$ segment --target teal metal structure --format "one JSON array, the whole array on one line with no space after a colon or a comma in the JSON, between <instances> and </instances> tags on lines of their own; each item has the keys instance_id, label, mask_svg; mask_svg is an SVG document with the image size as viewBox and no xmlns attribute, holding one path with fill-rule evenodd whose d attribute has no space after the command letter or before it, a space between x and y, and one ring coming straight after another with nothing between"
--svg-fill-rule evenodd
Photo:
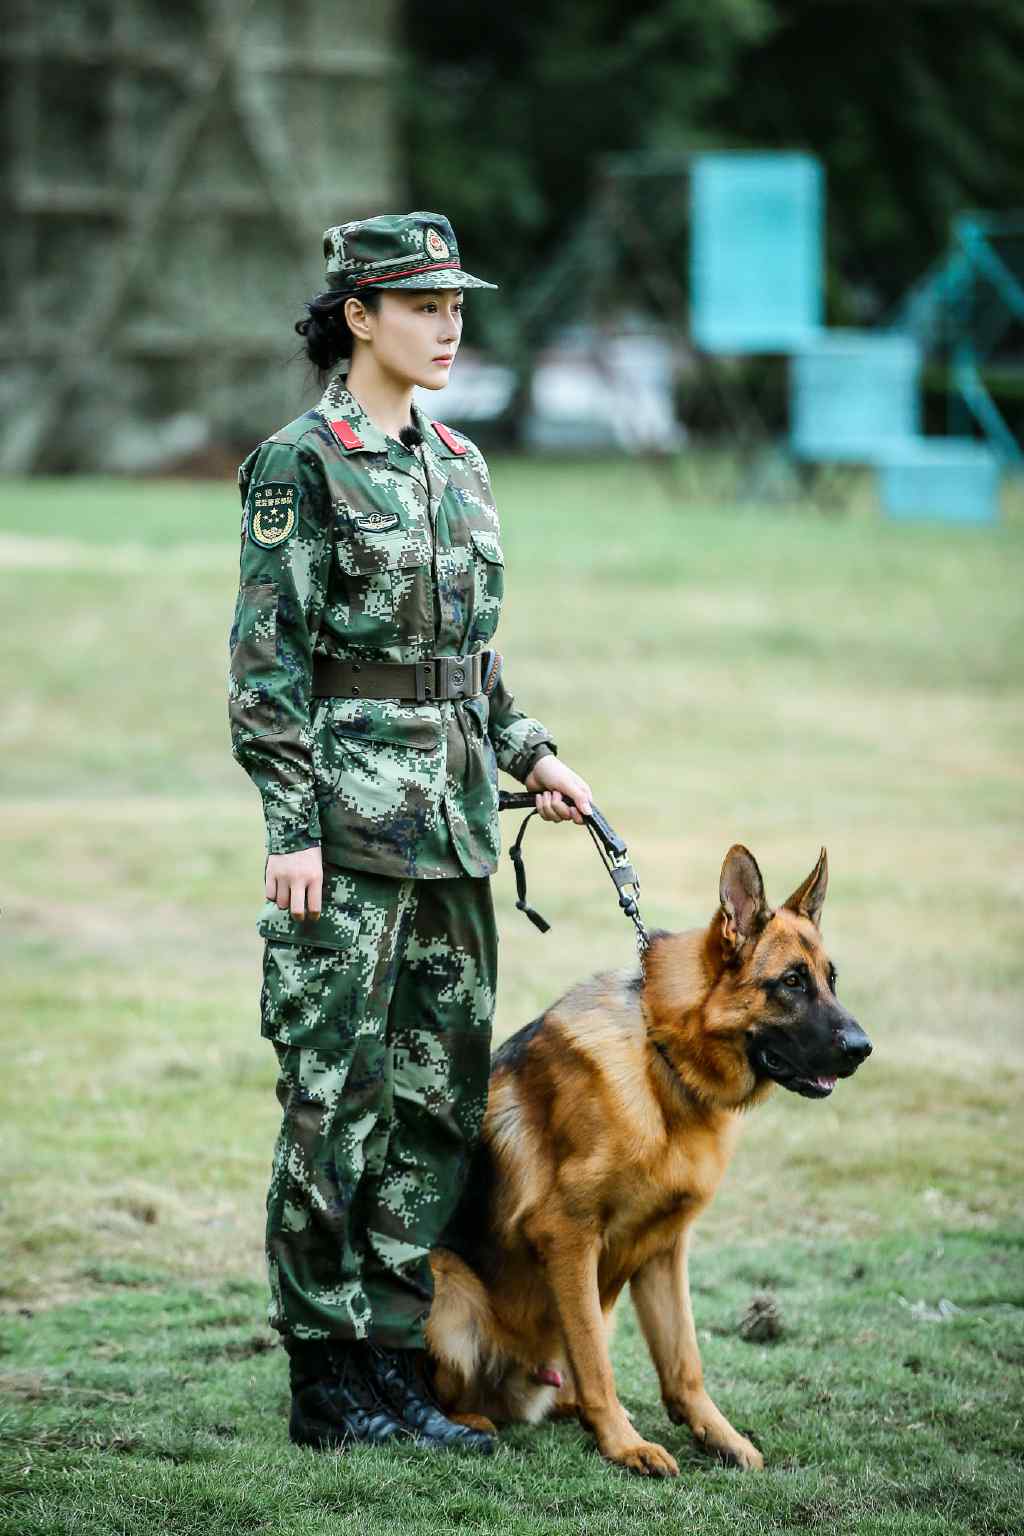
<instances>
[{"instance_id":1,"label":"teal metal structure","mask_svg":"<svg viewBox=\"0 0 1024 1536\"><path fill-rule=\"evenodd\" d=\"M915 342L907 337L862 331L834 329L822 332L810 345L796 352L790 361L790 430L792 451L802 460L837 463L876 463L920 434L920 352Z\"/></svg>"},{"instance_id":2,"label":"teal metal structure","mask_svg":"<svg viewBox=\"0 0 1024 1536\"><path fill-rule=\"evenodd\" d=\"M925 519L961 523L989 524L998 520L1001 465L999 458L989 445L975 439L930 437L909 441L893 449L878 467L879 497L888 516L900 519Z\"/></svg>"},{"instance_id":3,"label":"teal metal structure","mask_svg":"<svg viewBox=\"0 0 1024 1536\"><path fill-rule=\"evenodd\" d=\"M690 328L695 341L704 352L722 354L789 353L806 345L823 323L824 240L824 174L815 157L799 152L701 152L690 162Z\"/></svg>"},{"instance_id":4,"label":"teal metal structure","mask_svg":"<svg viewBox=\"0 0 1024 1536\"><path fill-rule=\"evenodd\" d=\"M956 221L953 250L911 293L892 324L878 331L830 330L824 326L824 171L817 159L803 152L729 151L611 156L604 160L588 213L527 292L516 319L524 370L559 310L588 315L599 345L601 301L611 305L642 276L649 300L681 335L689 332L740 441L747 441L762 424L731 359L782 352L790 359L791 455L803 463L875 465L883 504L892 516L984 523L996 519L1001 468L1024 463L1024 455L986 383L986 364L1024 320L1024 216L967 215ZM921 378L926 359L940 349L950 357L949 437L923 437ZM643 207L657 205L659 238L653 239ZM689 248L689 288L681 271Z\"/></svg>"},{"instance_id":5,"label":"teal metal structure","mask_svg":"<svg viewBox=\"0 0 1024 1536\"><path fill-rule=\"evenodd\" d=\"M1007 466L1024 469L1024 445L997 405L986 378L1013 329L1024 325L1024 212L1012 214L967 213L954 220L950 250L907 295L892 321L889 329L915 339L924 353L941 357L947 362L948 425L951 434L967 434L975 426ZM1003 375L1014 376L1024 393L1024 364L1001 363Z\"/></svg>"}]
</instances>

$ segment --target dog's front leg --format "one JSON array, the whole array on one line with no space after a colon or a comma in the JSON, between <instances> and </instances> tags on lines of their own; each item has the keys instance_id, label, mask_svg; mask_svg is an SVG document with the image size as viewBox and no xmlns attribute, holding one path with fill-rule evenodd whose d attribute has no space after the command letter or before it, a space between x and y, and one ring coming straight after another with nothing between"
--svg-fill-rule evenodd
<instances>
[{"instance_id":1,"label":"dog's front leg","mask_svg":"<svg viewBox=\"0 0 1024 1536\"><path fill-rule=\"evenodd\" d=\"M631 1295L659 1378L664 1405L674 1423L687 1423L701 1447L728 1463L748 1469L763 1468L763 1456L749 1440L735 1429L717 1408L704 1388L702 1366L692 1313L688 1279L688 1230L682 1231L672 1247L652 1257L631 1277Z\"/></svg>"},{"instance_id":2,"label":"dog's front leg","mask_svg":"<svg viewBox=\"0 0 1024 1536\"><path fill-rule=\"evenodd\" d=\"M536 1246L543 1255L547 1277L556 1305L575 1382L577 1408L580 1418L593 1430L601 1453L609 1460L645 1475L678 1475L678 1463L661 1445L646 1441L636 1432L617 1398L600 1301L597 1270L599 1250L599 1238L582 1236L567 1223L556 1232L549 1227Z\"/></svg>"}]
</instances>

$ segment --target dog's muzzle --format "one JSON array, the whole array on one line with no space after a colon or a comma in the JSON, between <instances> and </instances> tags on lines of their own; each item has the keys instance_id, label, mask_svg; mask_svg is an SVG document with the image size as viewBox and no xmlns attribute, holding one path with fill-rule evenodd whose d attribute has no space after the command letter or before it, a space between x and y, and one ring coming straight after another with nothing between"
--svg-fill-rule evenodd
<instances>
[{"instance_id":1,"label":"dog's muzzle","mask_svg":"<svg viewBox=\"0 0 1024 1536\"><path fill-rule=\"evenodd\" d=\"M872 1045L862 1029L851 1021L841 1030L828 1051L814 1054L814 1059L800 1059L800 1053L792 1048L797 1042L755 1042L750 1053L751 1064L757 1073L769 1078L780 1086L806 1097L818 1099L828 1097L835 1087L838 1079L851 1076L872 1052Z\"/></svg>"}]
</instances>

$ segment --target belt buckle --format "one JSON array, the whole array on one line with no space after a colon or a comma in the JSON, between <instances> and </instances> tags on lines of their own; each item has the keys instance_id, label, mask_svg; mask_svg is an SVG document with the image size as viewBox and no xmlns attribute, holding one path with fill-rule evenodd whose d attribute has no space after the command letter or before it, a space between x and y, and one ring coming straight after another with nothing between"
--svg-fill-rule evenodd
<instances>
[{"instance_id":1,"label":"belt buckle","mask_svg":"<svg viewBox=\"0 0 1024 1536\"><path fill-rule=\"evenodd\" d=\"M464 698L469 696L475 691L473 687L474 656L435 658L439 671L438 696L447 699Z\"/></svg>"},{"instance_id":2,"label":"belt buckle","mask_svg":"<svg viewBox=\"0 0 1024 1536\"><path fill-rule=\"evenodd\" d=\"M448 700L469 697L480 691L480 657L478 653L461 657L435 657L415 664L416 690L417 702Z\"/></svg>"}]
</instances>

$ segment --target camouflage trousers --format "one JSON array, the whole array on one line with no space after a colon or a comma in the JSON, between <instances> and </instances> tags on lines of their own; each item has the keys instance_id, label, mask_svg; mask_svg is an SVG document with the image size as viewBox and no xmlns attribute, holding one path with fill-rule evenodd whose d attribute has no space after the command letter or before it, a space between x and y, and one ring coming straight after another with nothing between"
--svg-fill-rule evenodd
<instances>
[{"instance_id":1,"label":"camouflage trousers","mask_svg":"<svg viewBox=\"0 0 1024 1536\"><path fill-rule=\"evenodd\" d=\"M282 1334L300 1339L368 1338L390 1347L420 1347L433 1293L428 1257L461 1193L486 1104L497 963L497 938L488 878L405 879L330 868L325 871L323 914L317 924L299 924L269 904L259 928L265 939L261 1033L273 1042L280 1070L276 1092L283 1111L267 1200L266 1248L271 1295L268 1320Z\"/></svg>"}]
</instances>

